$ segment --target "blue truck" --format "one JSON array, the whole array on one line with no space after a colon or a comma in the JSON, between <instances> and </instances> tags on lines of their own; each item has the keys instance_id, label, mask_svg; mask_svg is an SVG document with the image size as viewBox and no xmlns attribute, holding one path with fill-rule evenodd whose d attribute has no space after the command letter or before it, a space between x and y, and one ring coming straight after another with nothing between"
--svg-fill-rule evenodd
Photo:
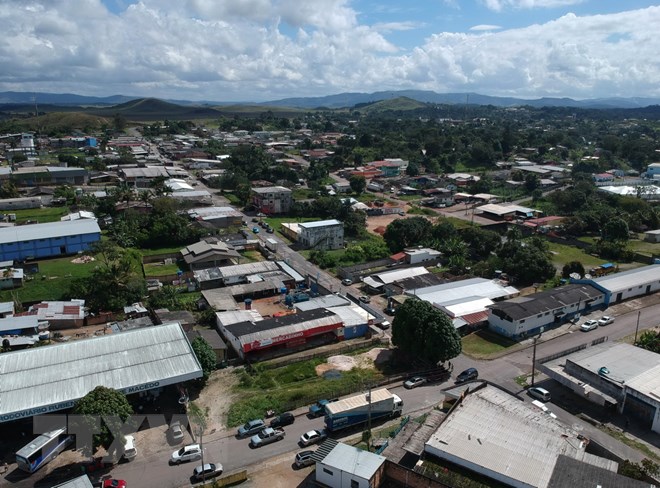
<instances>
[{"instance_id":1,"label":"blue truck","mask_svg":"<svg viewBox=\"0 0 660 488\"><path fill-rule=\"evenodd\" d=\"M361 393L357 395L334 402L329 403L325 405L325 426L328 431L332 432L366 423L370 417L372 421L384 418L392 418L401 415L403 403L400 397L390 392L387 389L383 388L371 392L370 398L368 393Z\"/></svg>"}]
</instances>

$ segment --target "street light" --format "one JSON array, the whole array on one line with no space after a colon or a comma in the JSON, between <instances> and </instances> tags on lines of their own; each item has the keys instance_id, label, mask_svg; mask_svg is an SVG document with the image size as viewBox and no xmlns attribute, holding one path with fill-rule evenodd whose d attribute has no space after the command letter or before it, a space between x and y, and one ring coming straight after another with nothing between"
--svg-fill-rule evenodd
<instances>
[{"instance_id":1,"label":"street light","mask_svg":"<svg viewBox=\"0 0 660 488\"><path fill-rule=\"evenodd\" d=\"M545 327L541 327L538 335L534 337L533 342L533 352L532 369L531 386L533 387L535 384L535 369L536 353L536 349L537 343L540 338L541 337Z\"/></svg>"}]
</instances>

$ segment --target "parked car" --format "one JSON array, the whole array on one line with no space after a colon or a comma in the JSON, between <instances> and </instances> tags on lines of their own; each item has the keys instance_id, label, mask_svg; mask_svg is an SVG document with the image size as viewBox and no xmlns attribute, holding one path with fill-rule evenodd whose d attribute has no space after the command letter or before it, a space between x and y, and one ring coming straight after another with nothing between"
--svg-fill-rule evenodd
<instances>
[{"instance_id":1,"label":"parked car","mask_svg":"<svg viewBox=\"0 0 660 488\"><path fill-rule=\"evenodd\" d=\"M193 472L193 478L197 481L209 479L218 476L222 474L223 470L223 466L218 463L210 463L202 465L196 467Z\"/></svg>"},{"instance_id":2,"label":"parked car","mask_svg":"<svg viewBox=\"0 0 660 488\"><path fill-rule=\"evenodd\" d=\"M253 233L257 234L261 231L260 230L259 228L255 226L256 227L253 227L252 231Z\"/></svg>"},{"instance_id":3,"label":"parked car","mask_svg":"<svg viewBox=\"0 0 660 488\"><path fill-rule=\"evenodd\" d=\"M473 380L478 378L478 372L476 368L468 368L462 372L458 375L455 382L458 384Z\"/></svg>"},{"instance_id":4,"label":"parked car","mask_svg":"<svg viewBox=\"0 0 660 488\"><path fill-rule=\"evenodd\" d=\"M268 227L266 231L267 233L272 234L274 233L274 229L272 227Z\"/></svg>"},{"instance_id":5,"label":"parked car","mask_svg":"<svg viewBox=\"0 0 660 488\"><path fill-rule=\"evenodd\" d=\"M551 400L550 392L543 388L537 387L532 387L527 390L528 395L538 400L546 402Z\"/></svg>"},{"instance_id":6,"label":"parked car","mask_svg":"<svg viewBox=\"0 0 660 488\"><path fill-rule=\"evenodd\" d=\"M262 419L255 419L249 421L242 426L238 428L238 437L242 438L253 435L259 432L266 427L265 421Z\"/></svg>"},{"instance_id":7,"label":"parked car","mask_svg":"<svg viewBox=\"0 0 660 488\"><path fill-rule=\"evenodd\" d=\"M295 466L300 468L314 464L316 463L312 458L314 451L305 450L307 451L302 451L296 454L295 459Z\"/></svg>"},{"instance_id":8,"label":"parked car","mask_svg":"<svg viewBox=\"0 0 660 488\"><path fill-rule=\"evenodd\" d=\"M385 320L382 321L377 324L377 325L380 329L385 330L389 329L391 325L389 321Z\"/></svg>"},{"instance_id":9,"label":"parked car","mask_svg":"<svg viewBox=\"0 0 660 488\"><path fill-rule=\"evenodd\" d=\"M342 284L346 286L350 286L353 283L351 279L346 278L342 280Z\"/></svg>"},{"instance_id":10,"label":"parked car","mask_svg":"<svg viewBox=\"0 0 660 488\"><path fill-rule=\"evenodd\" d=\"M602 316L598 321L598 325L601 326L605 326L610 324L614 322L614 317L608 316Z\"/></svg>"},{"instance_id":11,"label":"parked car","mask_svg":"<svg viewBox=\"0 0 660 488\"><path fill-rule=\"evenodd\" d=\"M388 307L384 309L384 311L386 314L391 316L395 314L396 310L394 307Z\"/></svg>"},{"instance_id":12,"label":"parked car","mask_svg":"<svg viewBox=\"0 0 660 488\"><path fill-rule=\"evenodd\" d=\"M288 412L284 412L271 420L270 425L272 428L285 426L293 424L295 421L295 417L292 413Z\"/></svg>"},{"instance_id":13,"label":"parked car","mask_svg":"<svg viewBox=\"0 0 660 488\"><path fill-rule=\"evenodd\" d=\"M580 331L587 332L596 329L598 326L598 322L595 320L587 320L587 321L583 323L580 327Z\"/></svg>"},{"instance_id":14,"label":"parked car","mask_svg":"<svg viewBox=\"0 0 660 488\"><path fill-rule=\"evenodd\" d=\"M107 479L103 481L102 487L105 488L124 488L128 487L125 480L114 479L110 478L112 479Z\"/></svg>"},{"instance_id":15,"label":"parked car","mask_svg":"<svg viewBox=\"0 0 660 488\"><path fill-rule=\"evenodd\" d=\"M201 459L202 455L201 446L198 444L190 444L192 445L187 445L172 453L170 460L170 464L175 464L177 465L183 462L188 462L197 460Z\"/></svg>"},{"instance_id":16,"label":"parked car","mask_svg":"<svg viewBox=\"0 0 660 488\"><path fill-rule=\"evenodd\" d=\"M421 385L427 382L427 378L420 376L416 376L409 379L403 383L403 386L407 389L412 389Z\"/></svg>"},{"instance_id":17,"label":"parked car","mask_svg":"<svg viewBox=\"0 0 660 488\"><path fill-rule=\"evenodd\" d=\"M331 400L323 399L318 401L314 404L309 407L309 415L313 417L319 417L325 415L325 407Z\"/></svg>"},{"instance_id":18,"label":"parked car","mask_svg":"<svg viewBox=\"0 0 660 488\"><path fill-rule=\"evenodd\" d=\"M312 430L307 432L300 437L300 443L303 447L307 446L321 442L326 439L327 435L324 430Z\"/></svg>"},{"instance_id":19,"label":"parked car","mask_svg":"<svg viewBox=\"0 0 660 488\"><path fill-rule=\"evenodd\" d=\"M250 441L250 445L255 448L259 447L275 442L279 441L284 439L285 435L284 430L280 429L275 429L268 427L262 430L257 434L252 436Z\"/></svg>"},{"instance_id":20,"label":"parked car","mask_svg":"<svg viewBox=\"0 0 660 488\"><path fill-rule=\"evenodd\" d=\"M135 437L127 434L124 438L123 454L122 458L128 461L135 459L137 454L137 450L135 446Z\"/></svg>"},{"instance_id":21,"label":"parked car","mask_svg":"<svg viewBox=\"0 0 660 488\"><path fill-rule=\"evenodd\" d=\"M170 424L169 431L169 435L173 443L178 443L184 440L184 433L180 421L175 421Z\"/></svg>"},{"instance_id":22,"label":"parked car","mask_svg":"<svg viewBox=\"0 0 660 488\"><path fill-rule=\"evenodd\" d=\"M370 297L365 295L363 295L359 297L359 300L364 303L370 303Z\"/></svg>"}]
</instances>

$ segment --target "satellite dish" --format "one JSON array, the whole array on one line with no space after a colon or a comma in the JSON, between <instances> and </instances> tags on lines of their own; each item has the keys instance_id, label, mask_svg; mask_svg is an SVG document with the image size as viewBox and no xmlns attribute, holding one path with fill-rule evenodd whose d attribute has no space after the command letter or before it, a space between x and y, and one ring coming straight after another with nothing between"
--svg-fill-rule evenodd
<instances>
[{"instance_id":1,"label":"satellite dish","mask_svg":"<svg viewBox=\"0 0 660 488\"><path fill-rule=\"evenodd\" d=\"M580 277L581 277L579 273L574 272L569 275L570 278L575 279L580 279Z\"/></svg>"},{"instance_id":2,"label":"satellite dish","mask_svg":"<svg viewBox=\"0 0 660 488\"><path fill-rule=\"evenodd\" d=\"M584 278L588 280L591 279L592 279L592 278L591 274L585 274Z\"/></svg>"}]
</instances>

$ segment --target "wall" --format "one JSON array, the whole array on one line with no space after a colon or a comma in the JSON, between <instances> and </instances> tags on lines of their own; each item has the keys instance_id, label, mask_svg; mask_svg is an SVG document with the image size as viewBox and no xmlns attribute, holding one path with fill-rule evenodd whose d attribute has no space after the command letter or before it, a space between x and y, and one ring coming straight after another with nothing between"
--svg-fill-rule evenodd
<instances>
[{"instance_id":1,"label":"wall","mask_svg":"<svg viewBox=\"0 0 660 488\"><path fill-rule=\"evenodd\" d=\"M387 460L385 464L385 474L386 478L393 480L404 486L411 488L451 488L449 486L411 470Z\"/></svg>"},{"instance_id":2,"label":"wall","mask_svg":"<svg viewBox=\"0 0 660 488\"><path fill-rule=\"evenodd\" d=\"M100 240L100 233L87 234L53 238L38 239L28 241L7 243L0 245L0 260L23 260L27 258L39 258L69 254L74 254L80 251L84 251L88 249L90 244ZM64 252L61 251L63 246Z\"/></svg>"}]
</instances>

